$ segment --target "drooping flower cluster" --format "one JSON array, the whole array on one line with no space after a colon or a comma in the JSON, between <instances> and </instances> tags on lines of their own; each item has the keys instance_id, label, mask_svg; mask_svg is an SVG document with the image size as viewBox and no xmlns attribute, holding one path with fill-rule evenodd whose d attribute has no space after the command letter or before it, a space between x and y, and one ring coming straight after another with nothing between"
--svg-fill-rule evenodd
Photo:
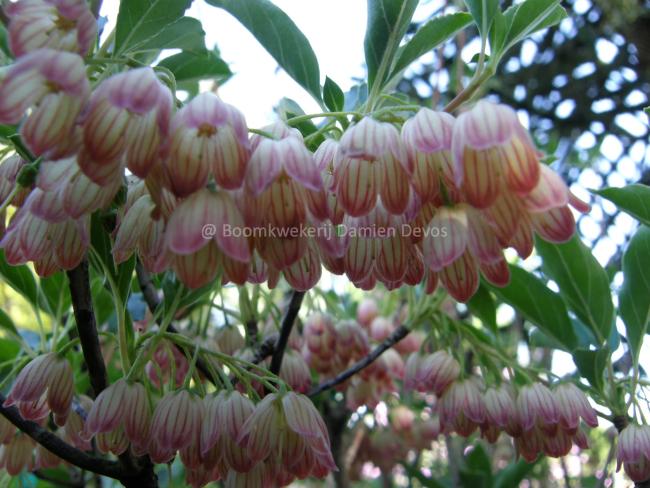
<instances>
[{"instance_id":1,"label":"drooping flower cluster","mask_svg":"<svg viewBox=\"0 0 650 488\"><path fill-rule=\"evenodd\" d=\"M183 387L157 395L154 390L163 388L158 377L147 386L143 383L121 378L100 393L94 401L81 397L80 402L84 417L72 408L73 386L70 364L52 352L33 359L19 373L4 406L17 406L22 417L45 425L51 411L55 422L60 427L55 434L82 451L93 450L92 439L100 452L121 455L129 450L136 456L148 454L154 463L167 463L178 455L185 466L188 482L193 486L203 486L211 481L224 480L227 487L246 486L286 486L294 480L312 476L322 478L336 468L331 452L327 429L317 410L306 396L293 392L267 394L257 406L247 397L237 391L222 391L202 397ZM30 470L58 466L61 460L15 429L4 417L0 416L0 466L14 476L25 469ZM157 347L153 356L162 356L161 349Z\"/></svg>"},{"instance_id":2,"label":"drooping flower cluster","mask_svg":"<svg viewBox=\"0 0 650 488\"><path fill-rule=\"evenodd\" d=\"M244 115L212 93L201 93L175 112L172 93L151 68L136 68L107 77L91 88L83 58L96 39L96 26L85 0L20 0L8 8L10 45L17 58L0 83L0 123L20 124L20 135L32 154L43 159L37 182L26 199L15 197L16 211L0 244L12 265L33 261L40 276L77 266L89 246L89 214L109 206L125 180L125 171L131 172L127 201L119 210L113 253L118 264L136 252L148 270L158 273L171 268L188 287L199 288L220 276L223 282L276 284L281 275L294 289L307 290L318 282L323 266L334 274L344 274L357 286L368 290L380 281L390 289L424 282L429 293L440 281L454 298L465 302L478 287L479 272L496 285L505 285L510 277L502 249L513 246L524 258L532 252L533 232L556 243L571 237L575 224L568 203L585 210L558 176L542 164L530 138L510 108L482 101L458 117L424 108L400 127L366 116L352 124L339 140L327 139L312 155L299 131L281 121L249 137ZM17 162L11 158L2 165L10 176Z\"/></svg>"},{"instance_id":3,"label":"drooping flower cluster","mask_svg":"<svg viewBox=\"0 0 650 488\"><path fill-rule=\"evenodd\" d=\"M337 323L328 315L317 313L308 316L302 329L302 340L289 344L297 351L301 351L308 366L320 375L323 380L334 377L368 355L372 348L393 331L396 326L387 318L376 316L377 310L366 313L361 308L358 315L359 321L344 320ZM397 382L404 378L404 355L419 349L421 342L420 334L412 333L408 339L397 344L395 348L388 349L368 367L363 369L360 373L337 385L337 389L345 392L347 405L352 411L363 405L374 408L385 394L398 391L399 386ZM378 328L373 325L382 323L386 331L385 335L380 336L373 335L372 331ZM307 367L305 374L310 374Z\"/></svg>"},{"instance_id":4,"label":"drooping flower cluster","mask_svg":"<svg viewBox=\"0 0 650 488\"><path fill-rule=\"evenodd\" d=\"M596 413L583 392L572 383L559 383L553 390L538 382L516 389L508 383L486 387L482 379L478 377L460 378L461 372L460 364L445 351L438 351L431 354L414 353L407 359L404 383L405 389L433 393L437 396L436 408L442 432L448 433L453 432L466 437L479 430L483 438L492 443L497 441L502 431L512 437L519 454L529 462L535 461L540 453L553 457L560 457L568 454L573 444L583 449L589 448L584 426L596 427L598 423Z\"/></svg>"}]
</instances>

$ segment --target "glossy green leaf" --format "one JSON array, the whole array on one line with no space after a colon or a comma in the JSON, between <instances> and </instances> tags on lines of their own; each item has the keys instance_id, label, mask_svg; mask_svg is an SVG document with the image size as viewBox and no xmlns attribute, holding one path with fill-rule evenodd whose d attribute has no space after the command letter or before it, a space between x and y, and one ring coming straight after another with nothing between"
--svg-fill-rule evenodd
<instances>
[{"instance_id":1,"label":"glossy green leaf","mask_svg":"<svg viewBox=\"0 0 650 488\"><path fill-rule=\"evenodd\" d=\"M543 260L543 269L546 275L556 282L560 289L561 295L579 319L592 330L601 343L608 337L613 323L614 311L607 273L600 265L589 249L583 244L578 236L574 235L570 241L560 244L553 244L536 237L536 248Z\"/></svg>"},{"instance_id":2,"label":"glossy green leaf","mask_svg":"<svg viewBox=\"0 0 650 488\"><path fill-rule=\"evenodd\" d=\"M604 372L607 362L607 360L611 353L610 348L604 347L596 350L577 349L572 353L574 361L579 372L597 391L602 391L604 384Z\"/></svg>"},{"instance_id":3,"label":"glossy green leaf","mask_svg":"<svg viewBox=\"0 0 650 488\"><path fill-rule=\"evenodd\" d=\"M565 10L560 4L560 0L527 0L519 4L514 6L506 12L506 17L511 20L506 43L509 48L533 33L558 23L568 15Z\"/></svg>"},{"instance_id":4,"label":"glossy green leaf","mask_svg":"<svg viewBox=\"0 0 650 488\"><path fill-rule=\"evenodd\" d=\"M496 474L494 478L493 488L509 488L519 486L521 482L532 470L535 466L536 463L529 463L522 459L510 464Z\"/></svg>"},{"instance_id":5,"label":"glossy green leaf","mask_svg":"<svg viewBox=\"0 0 650 488\"><path fill-rule=\"evenodd\" d=\"M449 39L460 30L464 28L472 22L472 16L464 12L435 17L418 29L414 36L399 51L398 56L389 78L392 78L421 56Z\"/></svg>"},{"instance_id":6,"label":"glossy green leaf","mask_svg":"<svg viewBox=\"0 0 650 488\"><path fill-rule=\"evenodd\" d=\"M185 11L190 5L192 0L122 0L120 4L117 20L115 39L115 53L120 54L136 50L141 45L146 44L160 35L162 31L182 17Z\"/></svg>"},{"instance_id":7,"label":"glossy green leaf","mask_svg":"<svg viewBox=\"0 0 650 488\"><path fill-rule=\"evenodd\" d=\"M512 19L511 17L505 15L501 11L497 11L494 17L493 24L489 36L490 51L493 53L501 53L504 49L506 44L506 40Z\"/></svg>"},{"instance_id":8,"label":"glossy green leaf","mask_svg":"<svg viewBox=\"0 0 650 488\"><path fill-rule=\"evenodd\" d=\"M207 51L198 53L185 51L161 60L158 65L168 69L173 73L177 83L201 80L206 79L216 79L222 81L228 79L232 74L227 64L213 52Z\"/></svg>"},{"instance_id":9,"label":"glossy green leaf","mask_svg":"<svg viewBox=\"0 0 650 488\"><path fill-rule=\"evenodd\" d=\"M292 99L286 97L281 100L276 109L282 119L287 120L298 116L305 115L304 110ZM292 123L291 126L297 128L304 137L317 132L318 128L311 120L304 120L297 123ZM310 142L309 149L315 150L325 138L321 135L319 136L315 136Z\"/></svg>"},{"instance_id":10,"label":"glossy green leaf","mask_svg":"<svg viewBox=\"0 0 650 488\"><path fill-rule=\"evenodd\" d=\"M15 326L12 319L2 310L0 310L0 330L4 330L12 333L17 335L18 331Z\"/></svg>"},{"instance_id":11,"label":"glossy green leaf","mask_svg":"<svg viewBox=\"0 0 650 488\"><path fill-rule=\"evenodd\" d=\"M135 255L132 255L129 259L121 263L117 267L117 278L116 283L123 303L126 303L130 290L136 259Z\"/></svg>"},{"instance_id":12,"label":"glossy green leaf","mask_svg":"<svg viewBox=\"0 0 650 488\"><path fill-rule=\"evenodd\" d=\"M209 4L222 8L230 13L249 30L266 50L270 53L283 69L318 101L322 100L321 94L319 65L315 54L308 40L288 15L269 0L206 0Z\"/></svg>"},{"instance_id":13,"label":"glossy green leaf","mask_svg":"<svg viewBox=\"0 0 650 488\"><path fill-rule=\"evenodd\" d=\"M39 306L39 294L36 280L31 270L25 265L11 266L6 262L4 250L0 250L0 274L3 280L19 293L30 303L34 306Z\"/></svg>"},{"instance_id":14,"label":"glossy green leaf","mask_svg":"<svg viewBox=\"0 0 650 488\"><path fill-rule=\"evenodd\" d=\"M205 42L205 33L199 20L189 17L182 17L160 29L156 34L140 43L129 48L129 52L158 51L165 49L181 49L187 51L198 52L202 52L206 51Z\"/></svg>"},{"instance_id":15,"label":"glossy green leaf","mask_svg":"<svg viewBox=\"0 0 650 488\"><path fill-rule=\"evenodd\" d=\"M650 316L650 227L640 226L630 241L623 256L622 267L624 280L619 295L619 310L626 327L627 339L634 358L638 360L641 346L648 327Z\"/></svg>"},{"instance_id":16,"label":"glossy green leaf","mask_svg":"<svg viewBox=\"0 0 650 488\"><path fill-rule=\"evenodd\" d=\"M0 338L0 361L4 362L16 358L19 353L21 348L19 344L15 340L6 338ZM7 485L0 484L0 486L5 486Z\"/></svg>"},{"instance_id":17,"label":"glossy green leaf","mask_svg":"<svg viewBox=\"0 0 650 488\"><path fill-rule=\"evenodd\" d=\"M323 88L323 96L324 102L327 108L332 111L342 111L344 106L345 98L344 94L341 88L332 80L327 76Z\"/></svg>"},{"instance_id":18,"label":"glossy green leaf","mask_svg":"<svg viewBox=\"0 0 650 488\"><path fill-rule=\"evenodd\" d=\"M481 284L477 291L467 303L467 305L471 313L482 321L485 326L495 334L497 333L496 304L494 299L485 285Z\"/></svg>"},{"instance_id":19,"label":"glossy green leaf","mask_svg":"<svg viewBox=\"0 0 650 488\"><path fill-rule=\"evenodd\" d=\"M476 24L481 35L487 36L489 32L496 14L499 8L499 0L465 0L465 3Z\"/></svg>"},{"instance_id":20,"label":"glossy green leaf","mask_svg":"<svg viewBox=\"0 0 650 488\"><path fill-rule=\"evenodd\" d=\"M619 188L606 188L601 190L593 191L593 193L597 194L613 203L621 210L627 213L638 220L645 225L650 226L650 187L640 184L634 184Z\"/></svg>"},{"instance_id":21,"label":"glossy green leaf","mask_svg":"<svg viewBox=\"0 0 650 488\"><path fill-rule=\"evenodd\" d=\"M70 295L68 291L68 282L64 272L59 272L49 277L40 279L40 286L43 298L47 301L47 308L54 314L65 311L70 307L71 303Z\"/></svg>"},{"instance_id":22,"label":"glossy green leaf","mask_svg":"<svg viewBox=\"0 0 650 488\"><path fill-rule=\"evenodd\" d=\"M574 349L578 343L570 321L567 309L561 297L550 289L538 278L521 268L514 266L510 266L511 279L509 284L502 288L491 286L492 291L499 297L519 311L528 320L536 325L545 333L557 340L565 349L570 350Z\"/></svg>"},{"instance_id":23,"label":"glossy green leaf","mask_svg":"<svg viewBox=\"0 0 650 488\"><path fill-rule=\"evenodd\" d=\"M368 72L368 84L371 88L375 83L382 83L388 78L388 70L393 63L392 57L396 56L397 48L407 29L418 2L417 0L367 0L367 26L364 41L365 56ZM379 73L381 65L383 72Z\"/></svg>"},{"instance_id":24,"label":"glossy green leaf","mask_svg":"<svg viewBox=\"0 0 650 488\"><path fill-rule=\"evenodd\" d=\"M11 56L11 52L9 48L8 41L8 33L5 26L3 26L5 25L0 23L0 50L5 56L9 57Z\"/></svg>"}]
</instances>

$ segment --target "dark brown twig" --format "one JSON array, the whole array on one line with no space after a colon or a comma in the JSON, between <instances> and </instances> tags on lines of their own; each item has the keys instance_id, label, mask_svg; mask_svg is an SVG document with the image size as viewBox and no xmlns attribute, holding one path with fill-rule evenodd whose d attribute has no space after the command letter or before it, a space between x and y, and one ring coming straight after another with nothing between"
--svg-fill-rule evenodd
<instances>
[{"instance_id":1,"label":"dark brown twig","mask_svg":"<svg viewBox=\"0 0 650 488\"><path fill-rule=\"evenodd\" d=\"M62 459L83 469L105 476L115 479L120 480L126 475L132 473L127 473L123 465L115 461L111 461L87 454L66 443L59 437L34 422L28 421L23 419L18 411L15 407L6 407L2 406L5 400L4 396L0 393L0 413L21 431L26 434L38 443Z\"/></svg>"},{"instance_id":2,"label":"dark brown twig","mask_svg":"<svg viewBox=\"0 0 650 488\"><path fill-rule=\"evenodd\" d=\"M67 272L69 280L69 286L78 334L80 341L85 362L88 369L91 385L96 396L107 387L107 374L98 336L89 282L88 262L85 260L75 268Z\"/></svg>"},{"instance_id":3,"label":"dark brown twig","mask_svg":"<svg viewBox=\"0 0 650 488\"><path fill-rule=\"evenodd\" d=\"M287 310L281 325L280 334L272 357L271 364L269 369L271 373L277 375L280 370L285 350L294 324L300 309L305 293L300 291L293 290L289 302Z\"/></svg>"},{"instance_id":4,"label":"dark brown twig","mask_svg":"<svg viewBox=\"0 0 650 488\"><path fill-rule=\"evenodd\" d=\"M88 266L88 262L85 260L75 268L68 271L69 287L74 314L82 351L92 387L96 396L108 386L107 372L99 341L91 294ZM128 451L120 456L120 465L123 469L122 477L117 478L126 486L153 487L157 486L157 479L150 460L146 456L136 459ZM73 463L84 469L103 474L79 464ZM124 471L135 473L125 477ZM52 451L64 459L58 452Z\"/></svg>"},{"instance_id":5,"label":"dark brown twig","mask_svg":"<svg viewBox=\"0 0 650 488\"><path fill-rule=\"evenodd\" d=\"M393 333L374 349L365 357L346 370L335 377L322 383L311 390L308 394L311 398L345 381L371 364L388 349L403 339L410 331L407 327L400 325Z\"/></svg>"}]
</instances>

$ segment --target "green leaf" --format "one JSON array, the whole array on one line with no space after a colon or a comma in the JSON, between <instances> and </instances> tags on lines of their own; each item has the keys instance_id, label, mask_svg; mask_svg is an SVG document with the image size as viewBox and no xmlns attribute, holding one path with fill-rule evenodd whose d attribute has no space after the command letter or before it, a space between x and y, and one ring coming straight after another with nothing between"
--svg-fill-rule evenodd
<instances>
[{"instance_id":1,"label":"green leaf","mask_svg":"<svg viewBox=\"0 0 650 488\"><path fill-rule=\"evenodd\" d=\"M29 302L34 306L39 306L39 294L36 280L31 270L25 265L11 266L6 262L4 250L0 250L0 274L6 283L10 285L13 289L19 293Z\"/></svg>"},{"instance_id":2,"label":"green leaf","mask_svg":"<svg viewBox=\"0 0 650 488\"><path fill-rule=\"evenodd\" d=\"M165 58L157 65L168 69L173 73L177 83L208 79L217 79L221 81L228 79L232 74L227 64L217 55L213 52L208 51L200 53L185 51Z\"/></svg>"},{"instance_id":3,"label":"green leaf","mask_svg":"<svg viewBox=\"0 0 650 488\"><path fill-rule=\"evenodd\" d=\"M11 332L12 333L18 335L18 331L15 326L12 319L2 310L0 310L0 329Z\"/></svg>"},{"instance_id":4,"label":"green leaf","mask_svg":"<svg viewBox=\"0 0 650 488\"><path fill-rule=\"evenodd\" d=\"M18 130L17 126L10 125L6 125L2 124L4 125L0 125L0 139L3 139L7 141L9 140L9 137L16 135Z\"/></svg>"},{"instance_id":5,"label":"green leaf","mask_svg":"<svg viewBox=\"0 0 650 488\"><path fill-rule=\"evenodd\" d=\"M619 310L626 327L628 343L634 359L638 360L641 346L648 327L648 323L650 319L650 276L647 272L650 268L650 228L641 225L630 241L623 257L622 266L624 281L619 294Z\"/></svg>"},{"instance_id":6,"label":"green leaf","mask_svg":"<svg viewBox=\"0 0 650 488\"><path fill-rule=\"evenodd\" d=\"M607 363L607 360L611 353L609 347L604 347L597 350L576 349L572 354L577 368L581 375L597 390L602 392L604 384L603 374Z\"/></svg>"},{"instance_id":7,"label":"green leaf","mask_svg":"<svg viewBox=\"0 0 650 488\"><path fill-rule=\"evenodd\" d=\"M15 358L19 354L21 347L16 341L12 339L0 338L0 361L4 362ZM6 486L1 484L0 484L0 486Z\"/></svg>"},{"instance_id":8,"label":"green leaf","mask_svg":"<svg viewBox=\"0 0 650 488\"><path fill-rule=\"evenodd\" d=\"M560 0L527 0L506 11L506 16L511 19L510 27L507 38L506 44L508 48L535 32L559 23L563 18L567 17L566 11L560 4Z\"/></svg>"},{"instance_id":9,"label":"green leaf","mask_svg":"<svg viewBox=\"0 0 650 488\"><path fill-rule=\"evenodd\" d=\"M129 259L117 266L117 286L123 303L126 303L130 290L133 273L135 266L136 258L134 253Z\"/></svg>"},{"instance_id":10,"label":"green leaf","mask_svg":"<svg viewBox=\"0 0 650 488\"><path fill-rule=\"evenodd\" d=\"M496 312L496 303L485 285L481 284L475 294L467 303L468 308L472 314L480 319L486 327L492 331L496 335L498 331L497 327Z\"/></svg>"},{"instance_id":11,"label":"green leaf","mask_svg":"<svg viewBox=\"0 0 650 488\"><path fill-rule=\"evenodd\" d=\"M201 52L206 51L205 42L205 33L199 20L189 17L182 17L159 30L156 34L140 43L129 48L129 52L158 51L165 49L181 49L186 51Z\"/></svg>"},{"instance_id":12,"label":"green leaf","mask_svg":"<svg viewBox=\"0 0 650 488\"><path fill-rule=\"evenodd\" d=\"M567 350L576 348L577 340L570 321L566 307L561 297L550 289L540 280L530 273L516 266L510 266L511 279L509 284L502 288L491 286L492 290L496 295L522 313L525 318L539 327L542 331L555 339Z\"/></svg>"},{"instance_id":13,"label":"green leaf","mask_svg":"<svg viewBox=\"0 0 650 488\"><path fill-rule=\"evenodd\" d=\"M297 116L305 115L305 113L298 103L291 99L284 96L280 101L276 109L282 119L287 120ZM290 124L299 130L304 137L317 132L318 128L311 120L305 120L300 122ZM313 141L311 141L310 149L315 150L318 146L324 140L324 136L316 136Z\"/></svg>"},{"instance_id":14,"label":"green leaf","mask_svg":"<svg viewBox=\"0 0 650 488\"><path fill-rule=\"evenodd\" d=\"M368 84L371 88L375 83L382 84L388 75L388 68L392 65L393 59L387 59L395 56L397 48L407 29L418 2L417 0L367 0L367 26L364 41L365 56L368 72ZM382 62L386 72L378 73Z\"/></svg>"},{"instance_id":15,"label":"green leaf","mask_svg":"<svg viewBox=\"0 0 650 488\"><path fill-rule=\"evenodd\" d=\"M192 0L121 0L117 20L115 40L115 53L120 54L129 52L133 49L137 50L138 46L150 42L151 38L156 38L168 25L173 23L182 17L185 11L190 5Z\"/></svg>"},{"instance_id":16,"label":"green leaf","mask_svg":"<svg viewBox=\"0 0 650 488\"><path fill-rule=\"evenodd\" d=\"M593 191L593 193L597 194L613 203L621 210L627 213L638 220L645 225L650 226L650 187L642 184L634 184L619 188L606 188L601 190Z\"/></svg>"},{"instance_id":17,"label":"green leaf","mask_svg":"<svg viewBox=\"0 0 650 488\"><path fill-rule=\"evenodd\" d=\"M481 473L486 481L490 480L492 473L492 465L489 457L485 450L481 444L476 444L465 458L465 462L468 468L470 468L473 473Z\"/></svg>"},{"instance_id":18,"label":"green leaf","mask_svg":"<svg viewBox=\"0 0 650 488\"><path fill-rule=\"evenodd\" d=\"M43 297L47 302L47 306L48 310L55 314L59 311L63 312L69 308L71 303L70 295L67 291L68 284L66 276L63 272L59 272L49 277L40 279L40 286Z\"/></svg>"},{"instance_id":19,"label":"green leaf","mask_svg":"<svg viewBox=\"0 0 650 488\"><path fill-rule=\"evenodd\" d=\"M287 73L312 95L317 101L321 101L320 73L317 58L308 40L288 15L268 0L206 0L209 4L222 8L227 11L246 27Z\"/></svg>"},{"instance_id":20,"label":"green leaf","mask_svg":"<svg viewBox=\"0 0 650 488\"><path fill-rule=\"evenodd\" d=\"M509 488L519 486L520 482L530 473L535 466L536 463L529 463L522 459L517 460L519 461L510 464L495 475L494 479L493 488Z\"/></svg>"},{"instance_id":21,"label":"green leaf","mask_svg":"<svg viewBox=\"0 0 650 488\"><path fill-rule=\"evenodd\" d=\"M511 17L505 15L501 11L497 11L494 17L492 28L491 28L489 37L490 49L491 53L501 53L505 46L508 33L512 21Z\"/></svg>"},{"instance_id":22,"label":"green leaf","mask_svg":"<svg viewBox=\"0 0 650 488\"><path fill-rule=\"evenodd\" d=\"M6 27L0 23L0 51L8 57L12 56L8 43L8 33Z\"/></svg>"},{"instance_id":23,"label":"green leaf","mask_svg":"<svg viewBox=\"0 0 650 488\"><path fill-rule=\"evenodd\" d=\"M434 18L422 26L409 41L399 52L397 61L395 63L390 76L391 79L422 55L430 51L453 36L455 33L464 28L472 22L472 16L464 12L460 12Z\"/></svg>"},{"instance_id":24,"label":"green leaf","mask_svg":"<svg viewBox=\"0 0 650 488\"><path fill-rule=\"evenodd\" d=\"M490 31L496 12L500 9L498 8L499 0L464 0L474 21L478 28L480 34L485 37Z\"/></svg>"},{"instance_id":25,"label":"green leaf","mask_svg":"<svg viewBox=\"0 0 650 488\"><path fill-rule=\"evenodd\" d=\"M332 80L327 76L323 88L323 96L324 102L327 108L332 111L342 111L344 106L345 99L344 94L341 88Z\"/></svg>"},{"instance_id":26,"label":"green leaf","mask_svg":"<svg viewBox=\"0 0 650 488\"><path fill-rule=\"evenodd\" d=\"M607 273L600 265L591 252L581 241L576 234L570 241L560 244L549 243L540 238L536 238L536 248L543 260L543 269L547 276L556 282L560 289L561 295L566 301L569 307L583 323L589 327L601 344L609 335L614 319L614 311Z\"/></svg>"}]
</instances>

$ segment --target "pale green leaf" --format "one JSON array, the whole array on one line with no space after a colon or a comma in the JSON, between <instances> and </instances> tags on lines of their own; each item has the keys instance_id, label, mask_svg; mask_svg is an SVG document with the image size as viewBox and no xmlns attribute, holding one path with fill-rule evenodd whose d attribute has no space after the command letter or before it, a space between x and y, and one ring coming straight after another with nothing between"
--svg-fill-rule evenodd
<instances>
[{"instance_id":1,"label":"pale green leaf","mask_svg":"<svg viewBox=\"0 0 650 488\"><path fill-rule=\"evenodd\" d=\"M286 72L313 96L318 101L322 100L321 93L319 65L315 54L308 40L288 15L269 0L206 0L209 4L224 9L232 15L250 31L260 43L273 57Z\"/></svg>"},{"instance_id":2,"label":"pale green leaf","mask_svg":"<svg viewBox=\"0 0 650 488\"><path fill-rule=\"evenodd\" d=\"M115 53L120 54L136 49L138 45L146 43L160 34L162 30L182 17L185 11L190 5L192 0L121 0L117 21L115 39Z\"/></svg>"},{"instance_id":3,"label":"pale green leaf","mask_svg":"<svg viewBox=\"0 0 650 488\"><path fill-rule=\"evenodd\" d=\"M536 242L536 248L543 260L543 269L547 276L557 283L562 296L570 308L583 323L589 327L601 343L609 336L614 317L614 311L607 273L600 265L591 252L580 240L578 236L574 236L570 241L560 244L552 244L537 237Z\"/></svg>"},{"instance_id":4,"label":"pale green leaf","mask_svg":"<svg viewBox=\"0 0 650 488\"><path fill-rule=\"evenodd\" d=\"M368 84L370 88L376 83L382 84L387 79L389 67L393 64L393 59L389 59L396 55L397 48L407 29L418 2L417 0L367 0L367 26L364 41L365 56L368 72ZM383 64L384 68L383 73L378 72Z\"/></svg>"},{"instance_id":5,"label":"pale green leaf","mask_svg":"<svg viewBox=\"0 0 650 488\"><path fill-rule=\"evenodd\" d=\"M650 187L640 184L634 184L619 188L607 188L592 192L610 201L616 205L621 210L627 213L638 220L645 225L650 226Z\"/></svg>"},{"instance_id":6,"label":"pale green leaf","mask_svg":"<svg viewBox=\"0 0 650 488\"><path fill-rule=\"evenodd\" d=\"M641 346L648 327L650 316L650 227L641 226L630 241L623 257L622 266L624 281L619 294L619 310L626 327L627 339L634 358L638 360Z\"/></svg>"}]
</instances>

